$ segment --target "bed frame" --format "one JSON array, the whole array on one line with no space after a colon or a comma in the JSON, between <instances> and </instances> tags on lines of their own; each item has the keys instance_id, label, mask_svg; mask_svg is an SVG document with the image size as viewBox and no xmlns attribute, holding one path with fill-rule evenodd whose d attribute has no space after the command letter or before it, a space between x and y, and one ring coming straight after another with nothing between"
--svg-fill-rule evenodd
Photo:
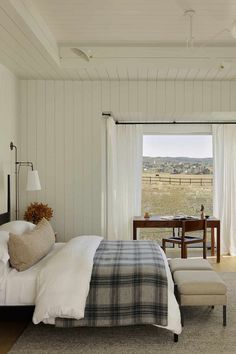
<instances>
[{"instance_id":1,"label":"bed frame","mask_svg":"<svg viewBox=\"0 0 236 354\"><path fill-rule=\"evenodd\" d=\"M28 319L32 318L32 315L34 310L34 306L0 306L0 318L3 320L19 320ZM11 198L10 179L10 175L8 175L7 178L7 210L4 214L0 214L0 225L1 225L10 221L11 219Z\"/></svg>"},{"instance_id":2,"label":"bed frame","mask_svg":"<svg viewBox=\"0 0 236 354\"><path fill-rule=\"evenodd\" d=\"M7 178L7 212L6 212L2 214L0 214L0 225L1 225L10 221L11 204L10 186L10 175L8 175Z\"/></svg>"}]
</instances>

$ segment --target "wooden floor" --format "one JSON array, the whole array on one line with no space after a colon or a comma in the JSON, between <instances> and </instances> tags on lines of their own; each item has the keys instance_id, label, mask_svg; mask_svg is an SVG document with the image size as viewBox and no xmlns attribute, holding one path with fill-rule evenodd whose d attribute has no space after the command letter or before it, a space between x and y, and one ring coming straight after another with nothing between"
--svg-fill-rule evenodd
<instances>
[{"instance_id":1,"label":"wooden floor","mask_svg":"<svg viewBox=\"0 0 236 354\"><path fill-rule=\"evenodd\" d=\"M8 352L17 339L21 334L24 330L28 323L28 321L0 321L0 354L4 354Z\"/></svg>"},{"instance_id":2,"label":"wooden floor","mask_svg":"<svg viewBox=\"0 0 236 354\"><path fill-rule=\"evenodd\" d=\"M208 255L207 260L212 264L215 271L220 272L236 272L236 255L235 257L231 256L221 256L221 261L220 263L216 263L216 258ZM202 253L203 252L198 249L190 249L188 252L188 257L191 258L191 257L198 258L202 258ZM167 257L170 258L176 258L180 257L180 250L174 249L167 249Z\"/></svg>"},{"instance_id":3,"label":"wooden floor","mask_svg":"<svg viewBox=\"0 0 236 354\"><path fill-rule=\"evenodd\" d=\"M8 321L4 322L0 321L0 354L4 354L8 352L17 339L21 334L24 330L28 323L28 321ZM214 257L208 257L209 262L213 265L214 269L218 272L236 272L236 257L229 256L225 256L221 258L221 263L217 264ZM179 257L178 250L167 249L167 256L172 258ZM189 250L189 257L201 257L199 250Z\"/></svg>"}]
</instances>

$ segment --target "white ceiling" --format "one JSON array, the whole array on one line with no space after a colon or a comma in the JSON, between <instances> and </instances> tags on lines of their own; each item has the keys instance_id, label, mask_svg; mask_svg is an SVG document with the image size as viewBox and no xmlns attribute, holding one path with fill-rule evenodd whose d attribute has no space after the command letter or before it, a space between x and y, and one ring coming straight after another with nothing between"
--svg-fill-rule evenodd
<instances>
[{"instance_id":1,"label":"white ceiling","mask_svg":"<svg viewBox=\"0 0 236 354\"><path fill-rule=\"evenodd\" d=\"M229 28L236 17L236 4L235 0L65 0L32 0L54 35L57 41L62 42L85 42L96 43L100 42L105 43L143 43L180 44L184 45L189 28L184 17L184 10L193 9L197 12L193 21L193 33L196 41L204 42L211 39L218 32L228 27ZM219 36L215 41L218 42L227 42L232 45L236 44L228 32Z\"/></svg>"},{"instance_id":2,"label":"white ceiling","mask_svg":"<svg viewBox=\"0 0 236 354\"><path fill-rule=\"evenodd\" d=\"M225 29L229 29L236 18L236 1L229 0L51 0L0 0L0 61L21 78L49 79L96 80L236 80L236 41L228 31L215 35ZM185 9L194 9L196 13L193 22L193 34L195 42L195 48L186 48L186 41L189 27L186 18L183 14ZM81 48L87 53L91 53L92 57L89 62L77 56L71 51L71 47Z\"/></svg>"}]
</instances>

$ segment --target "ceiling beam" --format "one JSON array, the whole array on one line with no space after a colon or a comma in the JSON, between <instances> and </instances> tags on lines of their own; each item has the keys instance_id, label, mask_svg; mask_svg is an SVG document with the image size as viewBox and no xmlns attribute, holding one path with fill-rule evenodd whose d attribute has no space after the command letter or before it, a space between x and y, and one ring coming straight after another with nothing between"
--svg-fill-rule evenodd
<instances>
[{"instance_id":1,"label":"ceiling beam","mask_svg":"<svg viewBox=\"0 0 236 354\"><path fill-rule=\"evenodd\" d=\"M231 47L218 47L214 48L210 47L186 48L177 48L173 47L169 48L157 47L114 47L108 46L108 47L70 46L60 47L61 66L65 68L85 68L89 69L97 67L101 67L105 66L106 68L119 67L123 67L127 68L132 67L164 68L189 69L208 69L215 68L221 70L229 70L229 68L236 65L236 49ZM86 60L81 56L76 55L72 48L78 48L84 52L90 59Z\"/></svg>"},{"instance_id":2,"label":"ceiling beam","mask_svg":"<svg viewBox=\"0 0 236 354\"><path fill-rule=\"evenodd\" d=\"M44 20L39 13L30 0L1 0L0 6L15 23L21 32L22 31L47 58L49 62L53 63L55 65L60 66L59 49L56 41L50 30Z\"/></svg>"},{"instance_id":3,"label":"ceiling beam","mask_svg":"<svg viewBox=\"0 0 236 354\"><path fill-rule=\"evenodd\" d=\"M60 46L59 50L60 52L60 57L64 59L67 58L79 58L71 48L78 48L94 58L100 59L137 58L161 58L165 59L172 58L193 58L197 59L228 58L232 58L236 59L236 47L192 47L188 48L184 47L167 47L149 46L151 47L143 46L134 46L130 47L124 46L81 46L80 44L71 46L71 45Z\"/></svg>"}]
</instances>

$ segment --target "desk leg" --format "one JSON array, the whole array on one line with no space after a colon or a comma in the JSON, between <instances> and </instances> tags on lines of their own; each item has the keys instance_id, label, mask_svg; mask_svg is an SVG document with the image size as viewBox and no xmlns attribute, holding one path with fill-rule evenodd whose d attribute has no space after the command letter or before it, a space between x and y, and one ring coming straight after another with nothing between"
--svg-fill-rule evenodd
<instances>
[{"instance_id":1,"label":"desk leg","mask_svg":"<svg viewBox=\"0 0 236 354\"><path fill-rule=\"evenodd\" d=\"M137 229L135 225L133 225L133 240L137 240Z\"/></svg>"},{"instance_id":2,"label":"desk leg","mask_svg":"<svg viewBox=\"0 0 236 354\"><path fill-rule=\"evenodd\" d=\"M217 263L220 263L220 245L221 247L220 242L220 225L218 225L217 228Z\"/></svg>"},{"instance_id":3,"label":"desk leg","mask_svg":"<svg viewBox=\"0 0 236 354\"><path fill-rule=\"evenodd\" d=\"M214 227L212 227L211 230L211 256L214 256L215 254L215 236Z\"/></svg>"}]
</instances>

